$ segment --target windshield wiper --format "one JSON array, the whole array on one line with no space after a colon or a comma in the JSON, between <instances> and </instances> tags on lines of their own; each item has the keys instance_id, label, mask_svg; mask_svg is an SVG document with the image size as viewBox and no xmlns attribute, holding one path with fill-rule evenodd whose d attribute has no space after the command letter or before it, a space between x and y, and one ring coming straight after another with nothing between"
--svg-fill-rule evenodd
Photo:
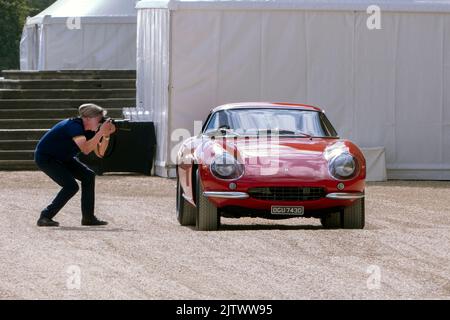
<instances>
[{"instance_id":1,"label":"windshield wiper","mask_svg":"<svg viewBox=\"0 0 450 320\"><path fill-rule=\"evenodd\" d=\"M280 130L266 129L261 129L259 130L258 131L258 136L261 132L265 132L268 135L275 133L279 135L300 135L304 136L308 138L312 138L313 137L309 134L299 131L283 130L285 129Z\"/></svg>"},{"instance_id":2,"label":"windshield wiper","mask_svg":"<svg viewBox=\"0 0 450 320\"><path fill-rule=\"evenodd\" d=\"M298 131L294 134L298 135L302 135L308 138L312 139L313 136L309 134L299 131Z\"/></svg>"},{"instance_id":3,"label":"windshield wiper","mask_svg":"<svg viewBox=\"0 0 450 320\"><path fill-rule=\"evenodd\" d=\"M240 134L232 129L224 128L220 128L218 129L212 130L205 133L206 135L211 136L222 136L231 135L240 136Z\"/></svg>"}]
</instances>

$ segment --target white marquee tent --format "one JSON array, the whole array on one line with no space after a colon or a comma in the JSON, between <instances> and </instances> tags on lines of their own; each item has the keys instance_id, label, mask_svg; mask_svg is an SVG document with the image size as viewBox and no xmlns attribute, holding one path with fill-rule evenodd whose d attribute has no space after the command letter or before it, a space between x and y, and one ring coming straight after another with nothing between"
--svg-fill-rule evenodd
<instances>
[{"instance_id":1,"label":"white marquee tent","mask_svg":"<svg viewBox=\"0 0 450 320\"><path fill-rule=\"evenodd\" d=\"M178 128L187 128L194 134L194 120L204 120L211 107L230 102L247 101L279 101L312 104L323 108L342 137L351 139L367 150L385 149L388 178L411 179L450 179L450 1L378 0L346 0L192 1L142 1L138 2L137 103L151 111L157 128L158 148L156 159L156 173L160 175L173 174L172 153L181 139L171 134ZM367 7L374 4L381 8L381 29L369 30ZM368 161L375 162L380 153L374 153Z\"/></svg>"},{"instance_id":2,"label":"white marquee tent","mask_svg":"<svg viewBox=\"0 0 450 320\"><path fill-rule=\"evenodd\" d=\"M22 36L20 52L22 70L112 69L136 69L136 0L59 0L35 17L28 18Z\"/></svg>"}]
</instances>

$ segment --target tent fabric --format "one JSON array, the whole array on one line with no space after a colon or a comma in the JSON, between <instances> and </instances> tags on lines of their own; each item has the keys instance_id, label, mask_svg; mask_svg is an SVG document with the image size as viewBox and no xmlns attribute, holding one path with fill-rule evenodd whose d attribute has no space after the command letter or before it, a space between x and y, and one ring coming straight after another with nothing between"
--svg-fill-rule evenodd
<instances>
[{"instance_id":1,"label":"tent fabric","mask_svg":"<svg viewBox=\"0 0 450 320\"><path fill-rule=\"evenodd\" d=\"M433 13L398 11L382 12L382 30L369 30L366 25L368 15L365 11L345 10L240 10L238 3L235 10L214 9L208 10L174 10L145 8L145 4L139 3L140 16L150 15L156 12L170 12L170 27L165 30L171 34L163 36L170 42L170 65L164 68L165 78L170 77L169 89L166 93L168 105L156 107L145 98L140 102L144 107L153 110L155 117L166 117L158 130L157 172L163 173L173 166L173 151L179 144L180 138L172 133L183 127L193 135L195 121L203 121L212 107L226 103L244 101L279 101L311 104L323 108L341 136L352 140L363 148L384 148L388 178L450 180L450 90L450 15L446 11ZM138 68L138 97L152 85ZM160 30L158 23L138 25L140 34L146 29ZM152 64L149 52L142 52L141 56L148 56L140 65ZM153 83L163 81L153 77Z\"/></svg>"},{"instance_id":2,"label":"tent fabric","mask_svg":"<svg viewBox=\"0 0 450 320\"><path fill-rule=\"evenodd\" d=\"M53 4L48 8L41 12L38 16L50 15L54 17L83 16L136 16L135 4L138 2L134 0L130 1L124 0L106 0L108 1L78 0L74 1L70 0L59 0Z\"/></svg>"},{"instance_id":3,"label":"tent fabric","mask_svg":"<svg viewBox=\"0 0 450 320\"><path fill-rule=\"evenodd\" d=\"M386 181L387 177L385 157L385 147L373 147L371 148L361 148L363 153L366 160L366 180L374 182L377 181Z\"/></svg>"},{"instance_id":4,"label":"tent fabric","mask_svg":"<svg viewBox=\"0 0 450 320\"><path fill-rule=\"evenodd\" d=\"M36 16L28 19L23 31L20 50L21 54L21 70L114 69L136 69L136 0L59 0Z\"/></svg>"},{"instance_id":5,"label":"tent fabric","mask_svg":"<svg viewBox=\"0 0 450 320\"><path fill-rule=\"evenodd\" d=\"M450 12L450 2L447 0L158 0L144 0L137 3L137 9L160 8L175 10L190 9L199 10L204 9L208 10L212 9L223 10L229 9L250 10L289 10L293 9L312 10L328 10L347 11L351 10L366 11L369 6L373 5L377 5L384 11L409 12Z\"/></svg>"},{"instance_id":6,"label":"tent fabric","mask_svg":"<svg viewBox=\"0 0 450 320\"><path fill-rule=\"evenodd\" d=\"M158 26L158 28L139 28L138 33L137 68L139 75L137 75L140 89L137 93L137 100L136 105L141 108L149 110L155 126L159 150L167 150L169 141L166 136L168 131L168 121L169 97L167 93L169 85L169 71L170 66L169 61L169 12L166 10L155 10L149 13L140 11L138 14L138 25L145 26ZM164 153L158 152L155 160L158 167L165 167L165 158ZM158 175L165 175L163 172Z\"/></svg>"}]
</instances>

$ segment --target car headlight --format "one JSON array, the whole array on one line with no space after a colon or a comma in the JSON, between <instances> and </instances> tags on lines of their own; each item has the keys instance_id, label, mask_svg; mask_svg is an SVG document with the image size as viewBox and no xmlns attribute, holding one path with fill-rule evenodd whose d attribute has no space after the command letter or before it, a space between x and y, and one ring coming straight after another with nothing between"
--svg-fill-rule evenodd
<instances>
[{"instance_id":1,"label":"car headlight","mask_svg":"<svg viewBox=\"0 0 450 320\"><path fill-rule=\"evenodd\" d=\"M352 177L356 172L357 164L355 158L351 154L347 153L342 153L331 160L329 164L329 171L331 175L335 178L340 180L344 179L348 179Z\"/></svg>"},{"instance_id":2,"label":"car headlight","mask_svg":"<svg viewBox=\"0 0 450 320\"><path fill-rule=\"evenodd\" d=\"M212 163L210 167L212 174L216 177L220 179L227 180L238 179L243 175L244 171L244 165L239 163L234 157L227 153L217 156Z\"/></svg>"}]
</instances>

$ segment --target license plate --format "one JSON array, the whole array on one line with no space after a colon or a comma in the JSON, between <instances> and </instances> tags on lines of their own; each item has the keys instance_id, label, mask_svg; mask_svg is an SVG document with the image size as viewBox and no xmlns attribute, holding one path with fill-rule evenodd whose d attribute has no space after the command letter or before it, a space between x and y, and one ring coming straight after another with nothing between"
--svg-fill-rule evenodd
<instances>
[{"instance_id":1,"label":"license plate","mask_svg":"<svg viewBox=\"0 0 450 320\"><path fill-rule=\"evenodd\" d=\"M271 209L271 214L278 215L287 215L300 216L304 215L304 207L302 206L272 206Z\"/></svg>"}]
</instances>

